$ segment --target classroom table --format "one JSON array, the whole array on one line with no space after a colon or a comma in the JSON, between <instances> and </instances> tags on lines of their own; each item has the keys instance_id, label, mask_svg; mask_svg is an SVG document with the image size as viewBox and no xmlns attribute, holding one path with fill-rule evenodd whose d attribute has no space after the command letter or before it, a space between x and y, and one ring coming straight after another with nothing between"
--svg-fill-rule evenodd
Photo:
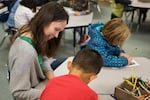
<instances>
[{"instance_id":1,"label":"classroom table","mask_svg":"<svg viewBox=\"0 0 150 100\"><path fill-rule=\"evenodd\" d=\"M130 6L136 9L144 8L148 8L149 10L150 6L150 2L148 3L141 2L137 0L131 0L131 4L128 6ZM132 11L131 20L131 26L133 24L134 14L134 10ZM141 21L141 14L138 19L139 20L138 23L137 29L138 31L141 23L140 19Z\"/></svg>"},{"instance_id":2,"label":"classroom table","mask_svg":"<svg viewBox=\"0 0 150 100\"><path fill-rule=\"evenodd\" d=\"M68 12L69 16L69 21L66 27L64 28L67 29L73 29L73 42L74 52L75 54L76 44L76 30L74 29L78 28L82 29L81 30L80 36L81 34L85 34L86 32L86 27L87 27L92 23L93 17L93 12L90 13L85 15L76 16L75 17L74 12L71 8L65 7L64 7L67 12ZM84 32L83 33L82 28L84 28Z\"/></svg>"},{"instance_id":3,"label":"classroom table","mask_svg":"<svg viewBox=\"0 0 150 100\"><path fill-rule=\"evenodd\" d=\"M147 3L141 2L137 0L130 0L132 1L131 6L135 7L144 8L150 8L150 3Z\"/></svg>"},{"instance_id":4,"label":"classroom table","mask_svg":"<svg viewBox=\"0 0 150 100\"><path fill-rule=\"evenodd\" d=\"M114 94L115 87L122 83L123 82L123 78L127 78L131 77L131 67L125 67L118 69L103 67L99 74L98 73L98 77L96 79L89 83L89 87L91 87L100 97L105 98L111 98L111 99L106 99L108 100L113 100L110 96L110 94ZM150 59L142 57L135 57L135 59L134 57L135 61L140 65L132 67L134 71L134 76L136 76L140 77L144 80L148 79L149 77L150 79ZM72 61L73 57L69 57L66 61L59 66L54 72L55 76L58 76L63 75L68 73L67 64L68 61ZM107 100L105 99L103 99L105 100Z\"/></svg>"}]
</instances>

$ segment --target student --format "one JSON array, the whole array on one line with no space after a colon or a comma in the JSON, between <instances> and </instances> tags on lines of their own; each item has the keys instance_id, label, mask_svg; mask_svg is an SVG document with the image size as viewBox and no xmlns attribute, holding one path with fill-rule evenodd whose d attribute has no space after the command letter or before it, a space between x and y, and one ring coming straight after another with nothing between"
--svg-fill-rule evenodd
<instances>
[{"instance_id":1,"label":"student","mask_svg":"<svg viewBox=\"0 0 150 100\"><path fill-rule=\"evenodd\" d=\"M132 58L131 56L125 53L122 49L123 44L130 35L130 32L128 27L125 23L121 18L114 18L106 23L105 25L101 23L94 24L89 26L89 31L88 33L91 39L89 41L86 46L95 50L96 50L102 55L104 63L104 66L109 67L115 67L117 68L125 66L131 64Z\"/></svg>"},{"instance_id":2,"label":"student","mask_svg":"<svg viewBox=\"0 0 150 100\"><path fill-rule=\"evenodd\" d=\"M21 0L16 0L15 4L14 5L10 11L10 13L7 21L6 24L9 28L8 31L12 28L15 28L15 24L14 19L15 13L19 5ZM46 0L39 0L41 1L37 1L37 6L41 6L49 2Z\"/></svg>"},{"instance_id":3,"label":"student","mask_svg":"<svg viewBox=\"0 0 150 100\"><path fill-rule=\"evenodd\" d=\"M37 0L21 0L20 4L19 5L16 10L14 17L15 23L15 28L20 29L23 25L27 24L36 13L37 9L36 11L37 4Z\"/></svg>"},{"instance_id":4,"label":"student","mask_svg":"<svg viewBox=\"0 0 150 100\"><path fill-rule=\"evenodd\" d=\"M50 64L52 61L47 57L50 57L55 53L57 45L56 46L58 40L59 40L58 36L60 31L64 29L68 22L68 14L60 4L54 2L50 2L50 3L45 4L39 11L31 20L27 25L23 26L21 30L19 32L18 36L12 45L9 52L9 60L10 80L10 90L12 95L18 100L38 100L42 91L43 91L44 86L43 81L45 81L47 76L48 80L54 77Z\"/></svg>"},{"instance_id":5,"label":"student","mask_svg":"<svg viewBox=\"0 0 150 100\"><path fill-rule=\"evenodd\" d=\"M7 27L8 25L8 30L7 28L6 32L10 33L10 32L12 28L15 28L14 16L17 8L18 8L19 4L21 0L16 0L16 2L15 3L10 11L10 13L6 22Z\"/></svg>"},{"instance_id":6,"label":"student","mask_svg":"<svg viewBox=\"0 0 150 100\"><path fill-rule=\"evenodd\" d=\"M69 74L57 77L54 78L49 81L40 98L40 100L98 100L98 96L97 95L94 91L87 86L87 84L91 81L96 78L97 74L100 72L102 65L102 60L101 55L96 51L91 49L85 48L83 49L77 53L72 62L68 62L68 66L67 66L69 70Z\"/></svg>"},{"instance_id":7,"label":"student","mask_svg":"<svg viewBox=\"0 0 150 100\"><path fill-rule=\"evenodd\" d=\"M11 10L16 1L17 0L0 0L0 4L1 2L3 6L8 8L8 11L4 12L0 14L0 22L6 22L10 13L9 13Z\"/></svg>"},{"instance_id":8,"label":"student","mask_svg":"<svg viewBox=\"0 0 150 100\"><path fill-rule=\"evenodd\" d=\"M117 17L121 18L122 17L125 6L126 6L132 2L129 0L112 0L112 10L111 19L115 18L119 18Z\"/></svg>"}]
</instances>

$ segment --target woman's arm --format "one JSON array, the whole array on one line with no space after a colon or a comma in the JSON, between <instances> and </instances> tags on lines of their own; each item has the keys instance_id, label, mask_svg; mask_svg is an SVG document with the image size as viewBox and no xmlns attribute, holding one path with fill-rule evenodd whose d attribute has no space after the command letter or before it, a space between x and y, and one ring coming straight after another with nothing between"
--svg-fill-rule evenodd
<instances>
[{"instance_id":1,"label":"woman's arm","mask_svg":"<svg viewBox=\"0 0 150 100\"><path fill-rule=\"evenodd\" d=\"M40 83L38 79L39 79L38 75L40 75L42 80L42 76L43 78L44 80L44 74L42 74L40 67L39 68L38 63L35 57L30 54L23 52L23 50L22 49L22 53L21 56L18 52L16 59L15 56L11 65L13 67L10 70L10 90L12 94L15 98L17 98L21 100L34 100L39 99L40 95L42 91L43 90L33 88Z\"/></svg>"},{"instance_id":2,"label":"woman's arm","mask_svg":"<svg viewBox=\"0 0 150 100\"><path fill-rule=\"evenodd\" d=\"M44 71L47 78L48 79L50 79L54 77L54 74L52 69L50 65L55 59L51 58L51 59L45 56L43 57Z\"/></svg>"}]
</instances>

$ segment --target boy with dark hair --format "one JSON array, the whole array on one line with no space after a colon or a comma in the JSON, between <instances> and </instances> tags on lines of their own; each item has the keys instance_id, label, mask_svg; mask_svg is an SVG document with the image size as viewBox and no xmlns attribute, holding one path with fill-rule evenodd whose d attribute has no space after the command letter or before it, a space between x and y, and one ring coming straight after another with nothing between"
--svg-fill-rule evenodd
<instances>
[{"instance_id":1,"label":"boy with dark hair","mask_svg":"<svg viewBox=\"0 0 150 100\"><path fill-rule=\"evenodd\" d=\"M40 99L43 100L98 100L98 97L96 93L85 84L87 84L91 81L96 78L97 75L100 71L103 64L102 58L100 54L96 51L91 49L85 48L80 50L74 58L72 62L68 62L68 64L69 74L57 77L50 80L47 85L45 89L42 94Z\"/></svg>"}]
</instances>

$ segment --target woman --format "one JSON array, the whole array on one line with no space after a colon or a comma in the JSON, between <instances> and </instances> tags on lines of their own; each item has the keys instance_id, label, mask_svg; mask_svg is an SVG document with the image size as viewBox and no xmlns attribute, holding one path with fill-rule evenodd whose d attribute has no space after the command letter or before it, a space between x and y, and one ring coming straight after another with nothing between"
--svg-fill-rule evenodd
<instances>
[{"instance_id":1,"label":"woman","mask_svg":"<svg viewBox=\"0 0 150 100\"><path fill-rule=\"evenodd\" d=\"M41 93L44 87L45 86L41 85L43 81L47 78L49 79L53 78L53 73L51 67L50 69L50 65L51 61L47 58L52 56L56 50L57 44L59 43L57 43L59 32L63 30L67 24L68 22L68 15L61 5L55 2L51 2L44 5L39 11L31 20L29 23L21 28L20 33L12 45L9 54L10 77L10 90L15 99L20 100L35 100L39 99Z\"/></svg>"}]
</instances>

